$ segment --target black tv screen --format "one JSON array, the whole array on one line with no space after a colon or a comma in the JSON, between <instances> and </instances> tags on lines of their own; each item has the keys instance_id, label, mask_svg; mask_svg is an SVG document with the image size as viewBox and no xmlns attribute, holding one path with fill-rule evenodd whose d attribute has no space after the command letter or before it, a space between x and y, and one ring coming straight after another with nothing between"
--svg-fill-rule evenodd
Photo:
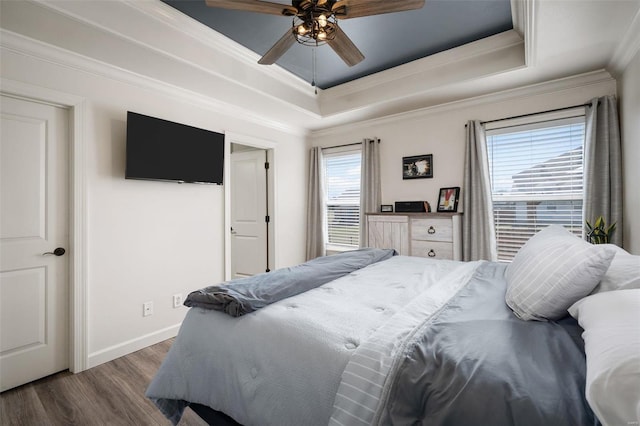
<instances>
[{"instance_id":1,"label":"black tv screen","mask_svg":"<svg viewBox=\"0 0 640 426\"><path fill-rule=\"evenodd\" d=\"M164 120L132 112L127 112L126 165L125 178L130 179L138 179L172 181L194 183L208 183L221 185L223 181L224 159L224 135L219 133Z\"/></svg>"}]
</instances>

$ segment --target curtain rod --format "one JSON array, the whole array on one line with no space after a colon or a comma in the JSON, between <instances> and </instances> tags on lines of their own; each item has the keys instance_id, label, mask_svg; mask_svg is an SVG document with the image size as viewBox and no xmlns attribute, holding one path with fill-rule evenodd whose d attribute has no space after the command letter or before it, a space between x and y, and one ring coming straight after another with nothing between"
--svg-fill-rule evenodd
<instances>
[{"instance_id":1,"label":"curtain rod","mask_svg":"<svg viewBox=\"0 0 640 426\"><path fill-rule=\"evenodd\" d=\"M562 111L582 107L589 107L593 104L588 103L584 104L581 104L560 108L550 110L546 111L537 112L508 117L493 120L481 121L480 124L484 125L484 124L514 119L522 118L530 116L542 114ZM467 127L467 124L464 125Z\"/></svg>"},{"instance_id":2,"label":"curtain rod","mask_svg":"<svg viewBox=\"0 0 640 426\"><path fill-rule=\"evenodd\" d=\"M355 142L357 143L352 143L339 145L324 147L320 149L328 149L344 147L351 146L360 145L363 143L361 142ZM379 143L380 143L380 139L376 138L372 138L374 139L370 139L369 142L372 143L376 141Z\"/></svg>"}]
</instances>

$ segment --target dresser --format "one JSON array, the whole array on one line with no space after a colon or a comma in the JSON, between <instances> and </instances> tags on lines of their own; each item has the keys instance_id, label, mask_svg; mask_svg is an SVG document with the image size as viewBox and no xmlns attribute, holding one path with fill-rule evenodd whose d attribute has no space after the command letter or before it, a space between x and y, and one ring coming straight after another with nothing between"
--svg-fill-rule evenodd
<instances>
[{"instance_id":1,"label":"dresser","mask_svg":"<svg viewBox=\"0 0 640 426\"><path fill-rule=\"evenodd\" d=\"M368 227L368 247L385 248L394 248L399 254L404 255L454 260L462 260L461 213L371 213L366 215Z\"/></svg>"}]
</instances>

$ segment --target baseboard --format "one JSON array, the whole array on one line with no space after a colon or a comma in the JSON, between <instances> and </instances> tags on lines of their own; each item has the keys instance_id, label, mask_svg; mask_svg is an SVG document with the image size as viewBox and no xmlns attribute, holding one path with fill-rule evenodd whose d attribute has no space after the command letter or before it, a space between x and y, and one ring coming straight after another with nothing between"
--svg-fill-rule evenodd
<instances>
[{"instance_id":1,"label":"baseboard","mask_svg":"<svg viewBox=\"0 0 640 426\"><path fill-rule=\"evenodd\" d=\"M104 363L145 348L152 345L176 336L180 328L181 324L177 324L166 328L110 347L96 352L90 353L88 357L88 369Z\"/></svg>"}]
</instances>

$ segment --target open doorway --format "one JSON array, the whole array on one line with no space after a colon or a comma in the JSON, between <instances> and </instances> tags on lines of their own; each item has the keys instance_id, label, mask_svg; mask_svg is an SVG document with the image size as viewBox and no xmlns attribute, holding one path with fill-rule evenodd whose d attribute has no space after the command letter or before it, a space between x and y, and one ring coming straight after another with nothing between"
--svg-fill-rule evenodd
<instances>
[{"instance_id":1,"label":"open doorway","mask_svg":"<svg viewBox=\"0 0 640 426\"><path fill-rule=\"evenodd\" d=\"M250 276L272 270L275 264L274 235L275 222L274 202L274 182L273 171L275 148L268 142L241 136L225 134L228 153L225 174L225 280Z\"/></svg>"}]
</instances>

